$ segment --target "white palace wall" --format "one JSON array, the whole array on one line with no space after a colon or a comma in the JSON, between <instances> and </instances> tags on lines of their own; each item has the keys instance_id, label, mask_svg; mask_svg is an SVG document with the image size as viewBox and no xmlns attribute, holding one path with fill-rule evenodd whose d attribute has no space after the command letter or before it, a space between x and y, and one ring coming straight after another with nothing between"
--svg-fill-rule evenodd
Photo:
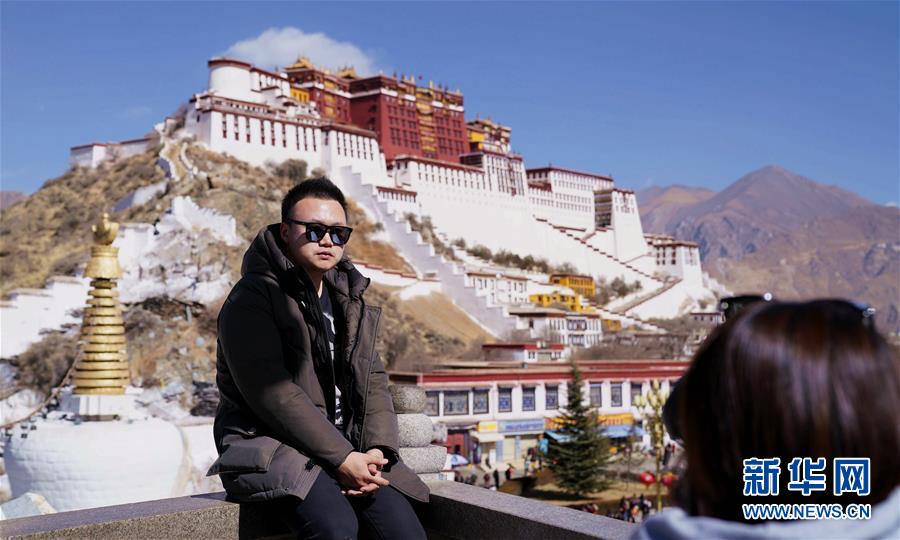
<instances>
[{"instance_id":1,"label":"white palace wall","mask_svg":"<svg viewBox=\"0 0 900 540\"><path fill-rule=\"evenodd\" d=\"M651 291L661 286L661 281L628 265L611 256L595 252L577 240L554 227L548 222L535 220L539 228L539 236L541 244L546 247L544 254L552 264L570 263L576 267L580 273L595 276L605 276L610 280L616 277L620 277L630 283L636 281L640 282L644 291Z\"/></svg>"},{"instance_id":2,"label":"white palace wall","mask_svg":"<svg viewBox=\"0 0 900 540\"><path fill-rule=\"evenodd\" d=\"M343 167L336 171L332 171L332 176L340 182L345 193L363 207L377 223L383 223L384 229L391 242L418 273L428 277L435 277L439 279L441 288L454 302L487 331L498 338L505 338L514 328L514 322L503 307L489 305L486 298L476 295L474 288L467 286L466 275L463 268L444 260L442 256L436 254L433 246L423 241L420 234L411 230L409 223L400 215L391 213L386 202L378 199L376 186L366 182L362 175L354 172L351 167Z\"/></svg>"},{"instance_id":3,"label":"white palace wall","mask_svg":"<svg viewBox=\"0 0 900 540\"><path fill-rule=\"evenodd\" d=\"M709 292L703 287L702 282L697 283L682 280L667 290L634 307L627 310L628 314L642 319L653 318L670 318L678 316L691 308L695 302L709 296Z\"/></svg>"},{"instance_id":4,"label":"white palace wall","mask_svg":"<svg viewBox=\"0 0 900 540\"><path fill-rule=\"evenodd\" d=\"M337 129L324 131L322 167L327 171L336 171L346 167L352 167L355 172L363 176L365 183L386 187L394 187L394 182L387 174L385 159L375 138L354 133L345 132Z\"/></svg>"},{"instance_id":5,"label":"white palace wall","mask_svg":"<svg viewBox=\"0 0 900 540\"><path fill-rule=\"evenodd\" d=\"M615 231L608 228L596 229L593 234L588 237L586 241L589 245L607 254L614 255L616 251L615 236Z\"/></svg>"},{"instance_id":6,"label":"white palace wall","mask_svg":"<svg viewBox=\"0 0 900 540\"><path fill-rule=\"evenodd\" d=\"M191 113L195 118L199 114L202 121L196 125L199 131L198 140L204 142L214 151L223 152L253 164L261 166L268 162L279 163L289 159L305 160L310 170L317 167L325 167L325 155L322 130L317 126L305 125L298 123L278 122L241 114L212 110L212 111Z\"/></svg>"},{"instance_id":7,"label":"white palace wall","mask_svg":"<svg viewBox=\"0 0 900 540\"><path fill-rule=\"evenodd\" d=\"M635 195L629 192L613 191L612 228L615 233L615 243L616 249L613 254L619 259L626 262L648 253L649 248L644 237Z\"/></svg>"},{"instance_id":8,"label":"white palace wall","mask_svg":"<svg viewBox=\"0 0 900 540\"><path fill-rule=\"evenodd\" d=\"M361 134L298 122L270 120L236 112L228 112L214 109L210 111L194 111L188 114L189 121L186 125L186 131L195 135L196 140L204 143L213 151L222 152L255 165L264 165L268 163L279 163L289 159L304 160L310 170L317 167L332 172L348 165L364 176L367 182L380 186L393 187L395 182L387 176L384 156L375 138Z\"/></svg>"},{"instance_id":9,"label":"white palace wall","mask_svg":"<svg viewBox=\"0 0 900 540\"><path fill-rule=\"evenodd\" d=\"M629 264L639 270L652 275L658 271L656 261L652 253L648 253L630 261Z\"/></svg>"},{"instance_id":10,"label":"white palace wall","mask_svg":"<svg viewBox=\"0 0 900 540\"><path fill-rule=\"evenodd\" d=\"M480 244L494 252L505 250L522 255L535 254L540 247L533 244L532 231L533 223L525 197L488 189L485 185L486 181L483 172L467 168L448 167L427 163L408 161L408 166L395 169L395 180L406 188L417 192L417 203L422 215L429 216L437 229L451 239L464 238L468 245Z\"/></svg>"}]
</instances>

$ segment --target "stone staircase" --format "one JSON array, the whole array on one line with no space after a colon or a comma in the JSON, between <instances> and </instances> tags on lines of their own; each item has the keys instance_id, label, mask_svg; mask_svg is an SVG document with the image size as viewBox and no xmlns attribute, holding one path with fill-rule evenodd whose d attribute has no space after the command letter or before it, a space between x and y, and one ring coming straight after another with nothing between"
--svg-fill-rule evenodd
<instances>
[{"instance_id":1,"label":"stone staircase","mask_svg":"<svg viewBox=\"0 0 900 540\"><path fill-rule=\"evenodd\" d=\"M665 285L645 295L639 297L623 305L616 308L620 312L627 313L638 306L663 294L678 285L682 280L680 277L667 282Z\"/></svg>"},{"instance_id":2,"label":"stone staircase","mask_svg":"<svg viewBox=\"0 0 900 540\"><path fill-rule=\"evenodd\" d=\"M660 333L667 333L665 329L636 316L589 303L590 306L597 310L604 319L617 320L621 321L623 327L634 326L645 331Z\"/></svg>"},{"instance_id":3,"label":"stone staircase","mask_svg":"<svg viewBox=\"0 0 900 540\"><path fill-rule=\"evenodd\" d=\"M362 182L362 175L353 171L351 167L346 166L339 169L337 176L345 193L363 207L375 221L383 224L386 233L394 246L420 277L435 277L439 279L443 290L455 303L488 332L498 338L502 339L515 329L515 318L509 315L505 307L489 305L486 297L477 295L474 287L466 285L464 268L435 253L434 247L423 239L419 233L412 230L405 218L397 212L390 212L387 202L378 200L376 185Z\"/></svg>"},{"instance_id":4,"label":"stone staircase","mask_svg":"<svg viewBox=\"0 0 900 540\"><path fill-rule=\"evenodd\" d=\"M549 226L580 244L594 253L621 267L623 271L631 272L662 286L662 280L643 271L633 266L627 262L622 261L610 254L597 248L589 243L583 238L572 233L570 229L553 224L545 220L538 219L538 221L545 221ZM643 257L641 256L635 258Z\"/></svg>"},{"instance_id":5,"label":"stone staircase","mask_svg":"<svg viewBox=\"0 0 900 540\"><path fill-rule=\"evenodd\" d=\"M176 182L184 178L188 171L182 162L179 153L179 146L173 139L163 136L163 146L159 154L158 160L158 164L165 173L167 177Z\"/></svg>"}]
</instances>

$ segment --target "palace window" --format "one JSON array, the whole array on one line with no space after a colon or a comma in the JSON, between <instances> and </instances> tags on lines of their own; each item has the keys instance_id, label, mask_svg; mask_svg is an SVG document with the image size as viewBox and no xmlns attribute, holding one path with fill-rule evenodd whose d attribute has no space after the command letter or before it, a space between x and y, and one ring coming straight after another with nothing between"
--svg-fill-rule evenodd
<instances>
[{"instance_id":1,"label":"palace window","mask_svg":"<svg viewBox=\"0 0 900 540\"><path fill-rule=\"evenodd\" d=\"M522 411L534 411L536 407L535 406L535 387L522 387Z\"/></svg>"},{"instance_id":2,"label":"palace window","mask_svg":"<svg viewBox=\"0 0 900 540\"><path fill-rule=\"evenodd\" d=\"M589 389L590 404L596 407L600 407L602 403L602 385L599 383L591 383Z\"/></svg>"},{"instance_id":3,"label":"palace window","mask_svg":"<svg viewBox=\"0 0 900 540\"><path fill-rule=\"evenodd\" d=\"M473 413L489 413L489 390L473 390Z\"/></svg>"},{"instance_id":4,"label":"palace window","mask_svg":"<svg viewBox=\"0 0 900 540\"><path fill-rule=\"evenodd\" d=\"M611 383L611 407L620 407L623 405L622 396L622 382Z\"/></svg>"},{"instance_id":5,"label":"palace window","mask_svg":"<svg viewBox=\"0 0 900 540\"><path fill-rule=\"evenodd\" d=\"M554 410L558 408L559 385L546 385L545 388L545 409L550 410Z\"/></svg>"},{"instance_id":6,"label":"palace window","mask_svg":"<svg viewBox=\"0 0 900 540\"><path fill-rule=\"evenodd\" d=\"M641 383L637 381L630 381L630 390L631 406L635 406L636 401L636 397L642 395Z\"/></svg>"},{"instance_id":7,"label":"palace window","mask_svg":"<svg viewBox=\"0 0 900 540\"><path fill-rule=\"evenodd\" d=\"M468 414L469 409L468 405L469 391L445 391L444 394L443 412L445 416L450 415L461 415Z\"/></svg>"},{"instance_id":8,"label":"palace window","mask_svg":"<svg viewBox=\"0 0 900 540\"><path fill-rule=\"evenodd\" d=\"M425 414L429 416L439 416L439 392L435 391L426 391L426 399Z\"/></svg>"},{"instance_id":9,"label":"palace window","mask_svg":"<svg viewBox=\"0 0 900 540\"><path fill-rule=\"evenodd\" d=\"M512 388L500 388L498 391L498 412L512 412Z\"/></svg>"}]
</instances>

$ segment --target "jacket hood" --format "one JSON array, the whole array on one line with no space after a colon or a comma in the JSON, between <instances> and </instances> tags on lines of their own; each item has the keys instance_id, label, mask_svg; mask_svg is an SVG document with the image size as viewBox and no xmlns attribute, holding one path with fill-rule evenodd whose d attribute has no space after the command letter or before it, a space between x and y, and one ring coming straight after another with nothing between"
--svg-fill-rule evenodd
<instances>
[{"instance_id":1,"label":"jacket hood","mask_svg":"<svg viewBox=\"0 0 900 540\"><path fill-rule=\"evenodd\" d=\"M285 253L285 245L281 239L279 230L280 224L276 223L268 226L259 231L244 255L240 275L258 274L270 277L282 284L288 283L291 278L300 280L308 289L312 290L312 283L307 273L292 263ZM351 298L360 298L370 283L370 279L363 276L345 255L335 267L324 274L323 279L333 291Z\"/></svg>"},{"instance_id":2,"label":"jacket hood","mask_svg":"<svg viewBox=\"0 0 900 540\"><path fill-rule=\"evenodd\" d=\"M772 521L753 525L740 522L727 521L714 518L690 516L678 508L668 509L642 523L630 540L684 540L702 538L712 538L746 540L829 539L900 539L900 488L894 490L891 496L872 508L871 519L851 520L780 521Z\"/></svg>"}]
</instances>

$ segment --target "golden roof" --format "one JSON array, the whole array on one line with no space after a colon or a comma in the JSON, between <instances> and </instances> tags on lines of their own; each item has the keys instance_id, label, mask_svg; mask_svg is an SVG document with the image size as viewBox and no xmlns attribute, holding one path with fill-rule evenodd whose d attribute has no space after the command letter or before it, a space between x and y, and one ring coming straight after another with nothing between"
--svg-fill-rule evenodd
<instances>
[{"instance_id":1,"label":"golden roof","mask_svg":"<svg viewBox=\"0 0 900 540\"><path fill-rule=\"evenodd\" d=\"M301 55L296 59L295 63L284 69L288 70L311 69L316 69L315 65L311 62L309 58Z\"/></svg>"},{"instance_id":2,"label":"golden roof","mask_svg":"<svg viewBox=\"0 0 900 540\"><path fill-rule=\"evenodd\" d=\"M348 66L343 68L342 68L337 72L336 76L341 78L350 79L359 79L360 77L352 66Z\"/></svg>"}]
</instances>

